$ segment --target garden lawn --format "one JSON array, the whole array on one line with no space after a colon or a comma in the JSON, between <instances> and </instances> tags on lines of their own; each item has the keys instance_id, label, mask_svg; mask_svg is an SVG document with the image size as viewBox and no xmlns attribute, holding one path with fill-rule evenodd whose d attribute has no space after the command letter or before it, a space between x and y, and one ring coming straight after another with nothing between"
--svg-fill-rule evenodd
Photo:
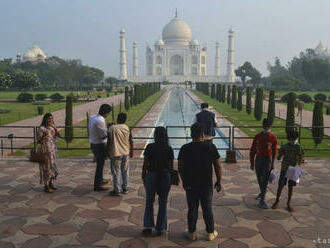
<instances>
[{"instance_id":1,"label":"garden lawn","mask_svg":"<svg viewBox=\"0 0 330 248\"><path fill-rule=\"evenodd\" d=\"M0 102L0 109L10 109L10 113L0 113L0 125L4 125L16 122L22 120L37 116L38 115L37 108L38 106L42 106L44 109L43 113L52 112L65 108L65 102L51 102L47 105L35 105L32 103L7 102ZM74 106L85 103L86 102L76 102L75 101Z\"/></svg>"},{"instance_id":2,"label":"garden lawn","mask_svg":"<svg viewBox=\"0 0 330 248\"><path fill-rule=\"evenodd\" d=\"M57 144L58 149L58 155L60 158L73 157L84 157L91 154L87 131L87 120L82 121L82 122L75 124L76 128L74 128L74 137L75 137L71 143L69 143L68 148L84 148L89 150L60 150L60 148L66 148L67 146L65 139L60 140ZM142 103L137 105L130 108L128 112L124 109L124 104L122 104L122 111L127 113L127 119L126 124L131 127L135 126L145 115L163 94L165 90L163 90L156 93L149 97ZM18 151L13 154L13 156L26 156L28 151ZM114 106L114 115L116 120L120 107L119 105ZM107 118L107 122L112 120L112 113ZM64 137L65 132L63 128L60 133ZM27 147L33 147L33 144L31 144Z\"/></svg>"},{"instance_id":3,"label":"garden lawn","mask_svg":"<svg viewBox=\"0 0 330 248\"><path fill-rule=\"evenodd\" d=\"M258 133L261 129L261 125L262 121L258 121L254 118L253 109L250 115L247 114L244 105L242 111L238 111L237 109L233 109L226 103L221 103L214 99L195 90L192 92L201 99L206 102L213 106L216 111L227 117L227 118L232 124L236 126L240 126L240 128L244 133L251 137ZM311 130L303 128L301 130L301 142L302 146L305 150L305 156L310 157L330 157L330 151L307 151L306 149L315 147L313 139L305 139L308 138L312 138ZM278 137L280 145L287 143L285 128L282 127L285 126L285 121L276 117L274 120L272 131ZM330 149L330 139L321 141L323 142L317 148L326 148ZM238 139L235 139L235 147L240 147ZM264 113L262 118L266 118L268 114ZM253 127L241 127L242 126L255 126ZM276 128L276 126L281 126L281 128ZM326 139L330 137L325 136Z\"/></svg>"}]
</instances>

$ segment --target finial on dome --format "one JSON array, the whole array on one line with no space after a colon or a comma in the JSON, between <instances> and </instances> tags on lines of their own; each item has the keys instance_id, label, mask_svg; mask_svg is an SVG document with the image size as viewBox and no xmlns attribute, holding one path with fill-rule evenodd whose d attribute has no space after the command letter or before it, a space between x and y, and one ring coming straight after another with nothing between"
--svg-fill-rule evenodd
<instances>
[{"instance_id":1,"label":"finial on dome","mask_svg":"<svg viewBox=\"0 0 330 248\"><path fill-rule=\"evenodd\" d=\"M177 18L178 16L177 9L176 7L175 17Z\"/></svg>"}]
</instances>

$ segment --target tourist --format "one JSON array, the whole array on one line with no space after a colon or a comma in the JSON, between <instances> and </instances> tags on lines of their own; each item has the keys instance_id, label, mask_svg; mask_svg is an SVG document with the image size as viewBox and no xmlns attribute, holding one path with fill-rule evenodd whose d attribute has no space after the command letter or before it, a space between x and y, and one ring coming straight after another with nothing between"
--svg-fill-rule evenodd
<instances>
[{"instance_id":1,"label":"tourist","mask_svg":"<svg viewBox=\"0 0 330 248\"><path fill-rule=\"evenodd\" d=\"M58 174L57 161L57 153L56 140L61 137L59 132L54 123L53 117L51 113L44 114L41 124L37 134L37 142L41 144L40 150L43 157L42 162L39 162L40 184L44 184L44 192L50 193L57 189L54 185L53 181L57 178Z\"/></svg>"},{"instance_id":2,"label":"tourist","mask_svg":"<svg viewBox=\"0 0 330 248\"><path fill-rule=\"evenodd\" d=\"M111 110L111 106L108 104L102 104L99 109L99 113L92 116L89 121L89 140L91 145L91 149L96 159L96 168L94 180L94 191L103 191L107 189L101 186L109 181L103 180L103 170L106 156L106 152L107 136L108 135L107 130L105 118L110 114Z\"/></svg>"},{"instance_id":3,"label":"tourist","mask_svg":"<svg viewBox=\"0 0 330 248\"><path fill-rule=\"evenodd\" d=\"M119 196L120 193L127 194L128 192L129 169L128 162L128 154L132 159L133 155L133 144L131 132L129 127L125 124L127 117L127 113L119 113L117 117L117 124L109 126L108 152L110 159L110 166L113 177L113 190L109 193L112 195ZM120 183L122 177L122 186Z\"/></svg>"},{"instance_id":4,"label":"tourist","mask_svg":"<svg viewBox=\"0 0 330 248\"><path fill-rule=\"evenodd\" d=\"M263 209L267 209L269 208L265 201L265 198L268 184L268 180L271 170L274 169L274 163L276 155L277 149L277 138L271 131L271 122L267 119L263 119L263 130L259 133L255 135L250 151L250 169L253 170L255 169L260 191L260 192L255 199L260 200L258 206Z\"/></svg>"},{"instance_id":5,"label":"tourist","mask_svg":"<svg viewBox=\"0 0 330 248\"><path fill-rule=\"evenodd\" d=\"M214 220L212 207L213 189L213 183L212 178L213 174L212 169L212 164L213 165L217 180L214 186L219 193L221 189L221 171L220 156L215 145L208 142L204 142L203 127L198 123L196 123L191 126L191 132L192 142L182 146L179 153L178 160L179 173L186 193L188 208L188 230L186 234L187 238L193 240L197 240L196 225L198 217L198 209L200 203L202 208L204 221L206 226L206 231L208 235L208 240L214 240L218 235L217 231L214 228Z\"/></svg>"},{"instance_id":6,"label":"tourist","mask_svg":"<svg viewBox=\"0 0 330 248\"><path fill-rule=\"evenodd\" d=\"M215 119L215 114L212 112L208 110L208 103L202 103L201 106L201 112L197 113L195 117L194 123L199 123L203 128L204 137L204 141L206 141L212 143L213 143L213 139L215 135L215 128L213 128L217 126L217 123Z\"/></svg>"},{"instance_id":7,"label":"tourist","mask_svg":"<svg viewBox=\"0 0 330 248\"><path fill-rule=\"evenodd\" d=\"M288 193L287 208L289 212L293 212L294 208L291 206L291 202L293 190L293 187L296 186L296 181L289 179L287 174L289 167L298 167L298 165L303 162L304 152L301 146L297 140L299 135L297 131L290 131L287 135L288 143L284 145L283 144L279 150L278 159L279 161L283 157L281 168L281 172L278 184L278 187L276 199L272 207L274 209L278 208L281 193L285 185L288 183ZM301 170L300 167L296 169Z\"/></svg>"},{"instance_id":8,"label":"tourist","mask_svg":"<svg viewBox=\"0 0 330 248\"><path fill-rule=\"evenodd\" d=\"M173 150L168 143L168 137L166 129L163 127L156 127L154 134L154 143L148 144L144 153L144 160L142 172L142 179L145 187L146 195L146 203L144 217L144 225L143 232L146 236L152 234L152 230L154 227L154 202L156 192L159 196L158 200L159 202L159 206L155 231L157 236L167 231L167 202L168 196L171 186L171 173L173 170L173 165L174 157Z\"/></svg>"}]
</instances>

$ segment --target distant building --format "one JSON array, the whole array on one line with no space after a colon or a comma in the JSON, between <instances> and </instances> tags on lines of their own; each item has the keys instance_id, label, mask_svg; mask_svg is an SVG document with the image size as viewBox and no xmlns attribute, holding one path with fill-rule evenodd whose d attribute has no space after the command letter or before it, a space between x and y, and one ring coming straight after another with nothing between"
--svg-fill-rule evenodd
<instances>
[{"instance_id":1,"label":"distant building","mask_svg":"<svg viewBox=\"0 0 330 248\"><path fill-rule=\"evenodd\" d=\"M45 62L45 61L47 57L45 53L36 45L35 45L30 49L29 49L24 53L23 58L23 60L20 53L17 54L16 59L16 63L25 62L30 62L36 64L36 63Z\"/></svg>"},{"instance_id":2,"label":"distant building","mask_svg":"<svg viewBox=\"0 0 330 248\"><path fill-rule=\"evenodd\" d=\"M330 62L330 53L328 49L329 48L324 47L321 41L315 49L314 48L315 57L321 59L329 60Z\"/></svg>"}]
</instances>

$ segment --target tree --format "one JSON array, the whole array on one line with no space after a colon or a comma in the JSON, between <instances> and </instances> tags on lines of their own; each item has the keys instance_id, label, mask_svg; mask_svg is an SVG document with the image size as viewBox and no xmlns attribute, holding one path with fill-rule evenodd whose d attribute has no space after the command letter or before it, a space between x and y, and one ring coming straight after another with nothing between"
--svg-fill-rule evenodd
<instances>
[{"instance_id":1,"label":"tree","mask_svg":"<svg viewBox=\"0 0 330 248\"><path fill-rule=\"evenodd\" d=\"M267 118L270 122L272 125L275 117L275 92L274 90L270 90L269 93L268 110Z\"/></svg>"},{"instance_id":2,"label":"tree","mask_svg":"<svg viewBox=\"0 0 330 248\"><path fill-rule=\"evenodd\" d=\"M236 109L237 105L237 86L235 85L233 85L232 90L231 105L232 108L235 109Z\"/></svg>"},{"instance_id":3,"label":"tree","mask_svg":"<svg viewBox=\"0 0 330 248\"><path fill-rule=\"evenodd\" d=\"M246 94L246 113L249 114L251 113L251 87L247 87Z\"/></svg>"},{"instance_id":4,"label":"tree","mask_svg":"<svg viewBox=\"0 0 330 248\"><path fill-rule=\"evenodd\" d=\"M222 88L223 87L219 84L217 84L216 89L216 99L220 102L221 102Z\"/></svg>"},{"instance_id":5,"label":"tree","mask_svg":"<svg viewBox=\"0 0 330 248\"><path fill-rule=\"evenodd\" d=\"M226 86L224 83L222 86L222 95L221 100L224 104L226 101Z\"/></svg>"},{"instance_id":6,"label":"tree","mask_svg":"<svg viewBox=\"0 0 330 248\"><path fill-rule=\"evenodd\" d=\"M4 89L9 88L12 86L12 79L10 75L11 74L5 73L0 71L0 89Z\"/></svg>"},{"instance_id":7,"label":"tree","mask_svg":"<svg viewBox=\"0 0 330 248\"><path fill-rule=\"evenodd\" d=\"M295 110L296 98L296 94L292 92L289 93L289 94L287 106L286 126L286 131L287 133L293 130L295 125Z\"/></svg>"},{"instance_id":8,"label":"tree","mask_svg":"<svg viewBox=\"0 0 330 248\"><path fill-rule=\"evenodd\" d=\"M66 108L65 127L65 138L67 145L72 142L73 138L74 134L73 136L74 129L73 131L73 98L71 94L66 97Z\"/></svg>"},{"instance_id":9,"label":"tree","mask_svg":"<svg viewBox=\"0 0 330 248\"><path fill-rule=\"evenodd\" d=\"M13 82L12 86L15 88L22 89L30 89L38 87L40 84L40 82L37 74L32 72L25 72L21 70L16 70L13 76Z\"/></svg>"},{"instance_id":10,"label":"tree","mask_svg":"<svg viewBox=\"0 0 330 248\"><path fill-rule=\"evenodd\" d=\"M323 110L323 102L318 100L316 100L314 105L313 116L312 131L312 135L314 140L315 146L317 146L321 143L323 138L324 133Z\"/></svg>"},{"instance_id":11,"label":"tree","mask_svg":"<svg viewBox=\"0 0 330 248\"><path fill-rule=\"evenodd\" d=\"M248 82L252 83L254 88L255 88L257 84L257 87L261 82L261 78L262 78L261 74L257 69L253 67L253 68L250 72L249 77L252 79Z\"/></svg>"},{"instance_id":12,"label":"tree","mask_svg":"<svg viewBox=\"0 0 330 248\"><path fill-rule=\"evenodd\" d=\"M131 108L133 105L133 88L131 87L129 91L130 105Z\"/></svg>"},{"instance_id":13,"label":"tree","mask_svg":"<svg viewBox=\"0 0 330 248\"><path fill-rule=\"evenodd\" d=\"M256 89L256 96L254 110L254 116L256 119L256 120L260 121L262 117L263 109L263 89L259 87L259 88Z\"/></svg>"},{"instance_id":14,"label":"tree","mask_svg":"<svg viewBox=\"0 0 330 248\"><path fill-rule=\"evenodd\" d=\"M211 98L215 99L214 98L216 97L215 84L212 84L211 89Z\"/></svg>"},{"instance_id":15,"label":"tree","mask_svg":"<svg viewBox=\"0 0 330 248\"><path fill-rule=\"evenodd\" d=\"M325 94L319 93L317 94L315 94L314 97L315 100L326 101L327 97Z\"/></svg>"},{"instance_id":16,"label":"tree","mask_svg":"<svg viewBox=\"0 0 330 248\"><path fill-rule=\"evenodd\" d=\"M272 76L288 74L288 70L283 66L282 66L279 58L277 57L275 57L275 60L274 65L273 65L268 62L267 64L267 68L270 73L271 78Z\"/></svg>"},{"instance_id":17,"label":"tree","mask_svg":"<svg viewBox=\"0 0 330 248\"><path fill-rule=\"evenodd\" d=\"M301 86L301 82L296 78L288 74L284 74L282 75L278 75L270 77L271 86L275 88L275 89L292 90L297 90Z\"/></svg>"},{"instance_id":18,"label":"tree","mask_svg":"<svg viewBox=\"0 0 330 248\"><path fill-rule=\"evenodd\" d=\"M230 85L228 85L227 90L227 104L229 105L231 102L231 94L230 96L231 89Z\"/></svg>"},{"instance_id":19,"label":"tree","mask_svg":"<svg viewBox=\"0 0 330 248\"><path fill-rule=\"evenodd\" d=\"M245 62L242 66L238 67L239 68L235 70L235 72L236 76L240 77L244 88L246 85L246 80L248 76L249 78L253 69L253 67L251 63L249 62Z\"/></svg>"},{"instance_id":20,"label":"tree","mask_svg":"<svg viewBox=\"0 0 330 248\"><path fill-rule=\"evenodd\" d=\"M242 88L238 88L238 93L237 106L237 110L240 111L242 110L242 97L243 91L242 93Z\"/></svg>"},{"instance_id":21,"label":"tree","mask_svg":"<svg viewBox=\"0 0 330 248\"><path fill-rule=\"evenodd\" d=\"M313 99L310 97L311 96L305 93L302 94L298 95L298 98L299 100L304 102L305 103L309 103L313 102Z\"/></svg>"},{"instance_id":22,"label":"tree","mask_svg":"<svg viewBox=\"0 0 330 248\"><path fill-rule=\"evenodd\" d=\"M128 111L130 106L129 99L129 90L127 85L125 88L125 102L124 103L126 111Z\"/></svg>"}]
</instances>

